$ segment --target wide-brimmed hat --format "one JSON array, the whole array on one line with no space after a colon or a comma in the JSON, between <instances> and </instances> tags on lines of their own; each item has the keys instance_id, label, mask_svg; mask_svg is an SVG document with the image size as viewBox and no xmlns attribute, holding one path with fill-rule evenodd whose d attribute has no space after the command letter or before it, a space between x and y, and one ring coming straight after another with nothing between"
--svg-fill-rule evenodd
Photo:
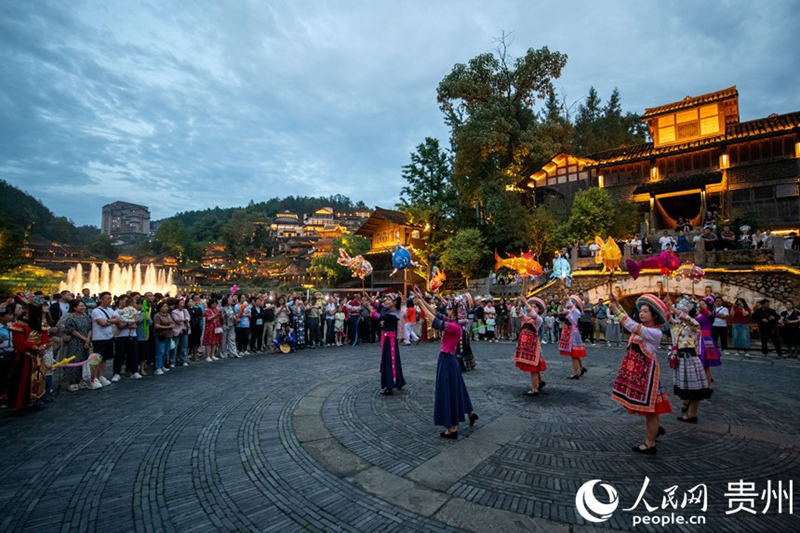
<instances>
[{"instance_id":1,"label":"wide-brimmed hat","mask_svg":"<svg viewBox=\"0 0 800 533\"><path fill-rule=\"evenodd\" d=\"M569 301L582 312L584 311L584 306L582 298L576 295L572 295L569 297Z\"/></svg>"},{"instance_id":2,"label":"wide-brimmed hat","mask_svg":"<svg viewBox=\"0 0 800 533\"><path fill-rule=\"evenodd\" d=\"M666 324L670 317L670 311L666 304L656 296L651 294L644 294L636 300L636 304L637 311L643 305L647 305L653 315L655 323Z\"/></svg>"},{"instance_id":3,"label":"wide-brimmed hat","mask_svg":"<svg viewBox=\"0 0 800 533\"><path fill-rule=\"evenodd\" d=\"M541 298L537 297L532 297L527 300L528 305L536 306L537 310L537 313L542 314L546 311L546 304Z\"/></svg>"}]
</instances>

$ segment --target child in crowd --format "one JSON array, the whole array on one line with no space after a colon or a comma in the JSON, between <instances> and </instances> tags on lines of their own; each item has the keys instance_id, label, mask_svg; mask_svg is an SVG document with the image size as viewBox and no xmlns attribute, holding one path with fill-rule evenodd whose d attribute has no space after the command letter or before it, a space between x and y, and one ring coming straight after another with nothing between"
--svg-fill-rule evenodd
<instances>
[{"instance_id":1,"label":"child in crowd","mask_svg":"<svg viewBox=\"0 0 800 533\"><path fill-rule=\"evenodd\" d=\"M344 325L346 317L345 308L341 306L334 316L334 320L335 342L336 346L343 346L345 336L344 335Z\"/></svg>"},{"instance_id":2,"label":"child in crowd","mask_svg":"<svg viewBox=\"0 0 800 533\"><path fill-rule=\"evenodd\" d=\"M490 312L486 314L486 332L485 337L488 342L496 342L497 340L495 336L496 322L496 318L494 313Z\"/></svg>"},{"instance_id":3,"label":"child in crowd","mask_svg":"<svg viewBox=\"0 0 800 533\"><path fill-rule=\"evenodd\" d=\"M542 344L547 344L550 342L555 342L556 337L555 334L555 329L556 320L552 312L548 312L544 319L544 323L545 327L542 342Z\"/></svg>"},{"instance_id":4,"label":"child in crowd","mask_svg":"<svg viewBox=\"0 0 800 533\"><path fill-rule=\"evenodd\" d=\"M55 336L50 336L49 341L46 346L43 357L45 372L45 391L43 399L44 401L49 402L53 401L53 376L54 352L59 348L56 344L57 340Z\"/></svg>"}]
</instances>

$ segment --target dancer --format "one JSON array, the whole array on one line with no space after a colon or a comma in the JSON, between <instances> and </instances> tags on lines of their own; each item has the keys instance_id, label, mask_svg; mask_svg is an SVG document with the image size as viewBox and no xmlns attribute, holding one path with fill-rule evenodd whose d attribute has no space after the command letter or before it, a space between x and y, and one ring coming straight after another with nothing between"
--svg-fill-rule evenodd
<instances>
[{"instance_id":1,"label":"dancer","mask_svg":"<svg viewBox=\"0 0 800 533\"><path fill-rule=\"evenodd\" d=\"M443 426L447 429L439 434L442 438L453 439L458 439L458 423L464 422L466 414L471 427L480 418L474 413L470 398L463 379L460 368L455 356L457 345L464 331L455 321L457 317L457 311L452 306L448 311L448 318L437 315L431 305L426 302L419 288L415 287L414 291L422 311L435 328L442 332L441 349L438 360L435 384L434 413L434 424Z\"/></svg>"},{"instance_id":2,"label":"dancer","mask_svg":"<svg viewBox=\"0 0 800 533\"><path fill-rule=\"evenodd\" d=\"M559 345L559 354L572 358L572 374L567 378L576 380L586 373L587 369L583 367L582 359L586 357L586 353L584 341L582 340L578 324L580 318L583 313L583 300L578 296L572 295L565 301L559 314L559 318L563 323Z\"/></svg>"},{"instance_id":3,"label":"dancer","mask_svg":"<svg viewBox=\"0 0 800 533\"><path fill-rule=\"evenodd\" d=\"M711 332L715 318L714 305L715 297L711 295L699 301L699 312L695 318L699 324L701 329L700 338L700 359L705 370L706 378L710 388L713 389L713 385L714 381L711 372L711 367L721 366L720 353L712 337Z\"/></svg>"},{"instance_id":4,"label":"dancer","mask_svg":"<svg viewBox=\"0 0 800 533\"><path fill-rule=\"evenodd\" d=\"M377 311L367 298L367 307L372 318L381 320L381 361L380 365L381 377L381 389L380 394L385 396L392 395L394 387L401 391L406 382L403 376L397 335L398 325L401 320L399 312L402 301L402 297L394 293L389 292L384 294L383 303L377 305Z\"/></svg>"},{"instance_id":5,"label":"dancer","mask_svg":"<svg viewBox=\"0 0 800 533\"><path fill-rule=\"evenodd\" d=\"M463 332L456 349L456 354L462 373L476 368L476 363L470 340L471 332L468 331L469 325L468 311L473 304L472 298L469 293L463 294L465 295L454 298L451 303L446 302L442 297L437 294L435 295L445 309L452 307L455 311L455 315L458 323L462 328Z\"/></svg>"},{"instance_id":6,"label":"dancer","mask_svg":"<svg viewBox=\"0 0 800 533\"><path fill-rule=\"evenodd\" d=\"M681 411L685 414L677 419L682 422L697 423L697 412L701 400L710 398L713 391L709 388L704 369L696 350L700 333L700 325L694 318L697 312L694 302L690 302L690 309L687 313L675 306L671 306L672 318L670 327L673 343L672 352L670 356L670 366L674 368L674 393L684 401Z\"/></svg>"},{"instance_id":7,"label":"dancer","mask_svg":"<svg viewBox=\"0 0 800 533\"><path fill-rule=\"evenodd\" d=\"M529 372L531 380L531 389L523 394L526 396L538 396L540 389L546 384L541 378L540 373L546 370L545 360L541 352L540 341L538 332L543 322L541 315L546 312L546 304L539 297L533 297L528 300L527 305L519 308L519 315L521 319L521 326L516 350L513 359L517 368L525 372ZM524 300L521 295L518 300L524 304Z\"/></svg>"},{"instance_id":8,"label":"dancer","mask_svg":"<svg viewBox=\"0 0 800 533\"><path fill-rule=\"evenodd\" d=\"M656 355L656 350L662 340L662 333L659 325L665 324L669 317L669 309L664 303L652 294L646 294L639 297L636 302L639 316L639 322L628 317L624 312L614 296L610 296L610 312L619 318L621 326L631 333L626 354L622 361L612 392L612 399L628 409L628 413L646 416L646 439L644 444L631 448L634 452L646 454L656 454L656 438L666 433L659 423L659 415L671 413L671 407L660 380L660 369Z\"/></svg>"}]
</instances>

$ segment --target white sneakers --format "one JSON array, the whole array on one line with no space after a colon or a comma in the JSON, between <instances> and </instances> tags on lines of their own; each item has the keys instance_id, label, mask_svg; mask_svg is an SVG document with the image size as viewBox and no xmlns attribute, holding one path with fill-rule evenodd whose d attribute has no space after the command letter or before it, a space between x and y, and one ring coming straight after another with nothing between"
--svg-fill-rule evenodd
<instances>
[{"instance_id":1,"label":"white sneakers","mask_svg":"<svg viewBox=\"0 0 800 533\"><path fill-rule=\"evenodd\" d=\"M112 383L115 383L120 381L121 380L121 376L118 374L114 374L111 380Z\"/></svg>"},{"instance_id":2,"label":"white sneakers","mask_svg":"<svg viewBox=\"0 0 800 533\"><path fill-rule=\"evenodd\" d=\"M142 377L140 373L139 372L135 372L131 377L133 379L142 379Z\"/></svg>"},{"instance_id":3,"label":"white sneakers","mask_svg":"<svg viewBox=\"0 0 800 533\"><path fill-rule=\"evenodd\" d=\"M164 374L164 370L159 368L159 369L156 370L154 374L157 376L165 375Z\"/></svg>"},{"instance_id":4,"label":"white sneakers","mask_svg":"<svg viewBox=\"0 0 800 533\"><path fill-rule=\"evenodd\" d=\"M218 361L219 359L218 357L214 356L211 359L214 361Z\"/></svg>"},{"instance_id":5,"label":"white sneakers","mask_svg":"<svg viewBox=\"0 0 800 533\"><path fill-rule=\"evenodd\" d=\"M190 366L189 365L189 363L187 362L183 362L181 365L181 366L186 367Z\"/></svg>"},{"instance_id":6,"label":"white sneakers","mask_svg":"<svg viewBox=\"0 0 800 533\"><path fill-rule=\"evenodd\" d=\"M89 389L94 390L102 389L103 387L102 383L98 379L94 379L89 386Z\"/></svg>"},{"instance_id":7,"label":"white sneakers","mask_svg":"<svg viewBox=\"0 0 800 533\"><path fill-rule=\"evenodd\" d=\"M212 359L209 357L208 357L204 360L207 362L212 362Z\"/></svg>"},{"instance_id":8,"label":"white sneakers","mask_svg":"<svg viewBox=\"0 0 800 533\"><path fill-rule=\"evenodd\" d=\"M110 381L103 376L101 376L98 378L102 386L108 386L112 383Z\"/></svg>"}]
</instances>

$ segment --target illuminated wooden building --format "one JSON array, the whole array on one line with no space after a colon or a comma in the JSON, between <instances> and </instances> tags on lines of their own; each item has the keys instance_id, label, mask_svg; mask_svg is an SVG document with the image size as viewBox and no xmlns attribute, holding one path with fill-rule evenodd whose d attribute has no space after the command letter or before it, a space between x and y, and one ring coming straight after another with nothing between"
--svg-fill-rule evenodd
<instances>
[{"instance_id":1,"label":"illuminated wooden building","mask_svg":"<svg viewBox=\"0 0 800 533\"><path fill-rule=\"evenodd\" d=\"M302 235L303 231L303 224L299 219L298 215L287 211L277 215L271 224L270 229L273 236L280 239L296 237Z\"/></svg>"},{"instance_id":2,"label":"illuminated wooden building","mask_svg":"<svg viewBox=\"0 0 800 533\"><path fill-rule=\"evenodd\" d=\"M379 287L391 286L410 294L412 284L424 284L425 280L405 269L402 274L391 275L391 250L399 243L405 246L412 252L412 256L424 247L422 228L411 221L408 215L402 212L375 207L377 208L354 234L370 239L371 246L366 254L375 269L371 278L372 287Z\"/></svg>"},{"instance_id":3,"label":"illuminated wooden building","mask_svg":"<svg viewBox=\"0 0 800 533\"><path fill-rule=\"evenodd\" d=\"M422 228L411 222L409 216L402 212L377 207L371 215L355 233L370 240L371 246L367 254L389 254L393 247L400 243L407 247L421 248L423 243L421 234Z\"/></svg>"},{"instance_id":4,"label":"illuminated wooden building","mask_svg":"<svg viewBox=\"0 0 800 533\"><path fill-rule=\"evenodd\" d=\"M683 217L698 227L707 208L715 204L724 219L733 219L749 211L758 211L767 224L775 228L796 227L800 222L800 111L743 122L739 120L738 92L735 86L724 90L695 97L687 97L677 102L645 110L641 120L647 124L652 142L623 147L584 157L563 153L558 154L539 170L520 184L532 191L538 202L550 193L570 199L577 191L591 187L602 187L617 196L633 202L650 231L675 227L677 219Z\"/></svg>"}]
</instances>

